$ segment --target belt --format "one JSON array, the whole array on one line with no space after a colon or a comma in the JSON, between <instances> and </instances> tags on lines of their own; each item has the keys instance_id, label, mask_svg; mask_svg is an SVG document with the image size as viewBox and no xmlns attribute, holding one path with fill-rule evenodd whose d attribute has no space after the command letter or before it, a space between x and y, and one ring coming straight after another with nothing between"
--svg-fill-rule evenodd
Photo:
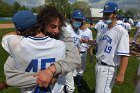
<instances>
[{"instance_id":1,"label":"belt","mask_svg":"<svg viewBox=\"0 0 140 93\"><path fill-rule=\"evenodd\" d=\"M99 60L96 61L102 65L107 66L108 66L108 64L103 62Z\"/></svg>"},{"instance_id":2,"label":"belt","mask_svg":"<svg viewBox=\"0 0 140 93\"><path fill-rule=\"evenodd\" d=\"M109 65L103 62L101 62L101 66L102 65L108 66Z\"/></svg>"},{"instance_id":3,"label":"belt","mask_svg":"<svg viewBox=\"0 0 140 93\"><path fill-rule=\"evenodd\" d=\"M112 65L110 65L99 60L97 60L98 63L105 66L116 67Z\"/></svg>"},{"instance_id":4,"label":"belt","mask_svg":"<svg viewBox=\"0 0 140 93\"><path fill-rule=\"evenodd\" d=\"M80 51L80 53L86 53L86 51Z\"/></svg>"}]
</instances>

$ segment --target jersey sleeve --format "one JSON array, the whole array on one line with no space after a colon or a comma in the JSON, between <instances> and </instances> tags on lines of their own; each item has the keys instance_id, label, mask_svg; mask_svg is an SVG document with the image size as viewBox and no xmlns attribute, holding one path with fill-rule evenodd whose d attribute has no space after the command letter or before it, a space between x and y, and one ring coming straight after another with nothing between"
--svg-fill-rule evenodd
<instances>
[{"instance_id":1,"label":"jersey sleeve","mask_svg":"<svg viewBox=\"0 0 140 93\"><path fill-rule=\"evenodd\" d=\"M15 63L13 58L9 56L4 65L4 73L6 76L6 81L8 85L17 87L21 88L28 87L36 85L36 77L33 77L33 73L19 71L15 66Z\"/></svg>"},{"instance_id":2,"label":"jersey sleeve","mask_svg":"<svg viewBox=\"0 0 140 93\"><path fill-rule=\"evenodd\" d=\"M14 42L12 41L15 35L7 35L3 37L2 40L2 46L11 56L10 50L10 46L11 42Z\"/></svg>"},{"instance_id":3,"label":"jersey sleeve","mask_svg":"<svg viewBox=\"0 0 140 93\"><path fill-rule=\"evenodd\" d=\"M93 40L93 35L91 30L89 28L90 34L89 40Z\"/></svg>"},{"instance_id":4,"label":"jersey sleeve","mask_svg":"<svg viewBox=\"0 0 140 93\"><path fill-rule=\"evenodd\" d=\"M131 25L129 23L129 28L127 29L131 30Z\"/></svg>"},{"instance_id":5,"label":"jersey sleeve","mask_svg":"<svg viewBox=\"0 0 140 93\"><path fill-rule=\"evenodd\" d=\"M121 37L119 41L118 40L118 45L116 51L116 55L122 55L129 56L129 36L127 32L128 31L124 31L123 35L122 33L121 36Z\"/></svg>"}]
</instances>

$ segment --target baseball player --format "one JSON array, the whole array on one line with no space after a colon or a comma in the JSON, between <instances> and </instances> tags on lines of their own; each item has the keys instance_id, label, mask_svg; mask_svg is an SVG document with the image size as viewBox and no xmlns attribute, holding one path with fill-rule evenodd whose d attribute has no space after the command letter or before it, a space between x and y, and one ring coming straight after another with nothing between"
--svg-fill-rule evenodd
<instances>
[{"instance_id":1,"label":"baseball player","mask_svg":"<svg viewBox=\"0 0 140 93\"><path fill-rule=\"evenodd\" d=\"M75 10L72 15L70 22L71 23L62 29L65 29L65 31L68 31L73 39L73 41L75 45L78 49L80 52L80 41L79 30L78 30L82 24L83 19L84 17L83 13L79 10ZM65 78L66 82L65 84L66 86L66 91L69 93L73 93L75 88L74 86L73 71L72 71L68 73ZM64 86L60 81L59 85L57 84L53 87L57 89L62 89ZM60 85L61 84L63 85ZM58 88L59 87L61 88Z\"/></svg>"},{"instance_id":2,"label":"baseball player","mask_svg":"<svg viewBox=\"0 0 140 93\"><path fill-rule=\"evenodd\" d=\"M138 22L136 26L136 32L132 41L132 43L131 50L134 46L136 41L136 39L140 38L140 22ZM140 40L139 42L139 51L140 49Z\"/></svg>"},{"instance_id":3,"label":"baseball player","mask_svg":"<svg viewBox=\"0 0 140 93\"><path fill-rule=\"evenodd\" d=\"M134 22L132 18L128 16L127 19L128 17L128 21L132 27L134 24Z\"/></svg>"},{"instance_id":4,"label":"baseball player","mask_svg":"<svg viewBox=\"0 0 140 93\"><path fill-rule=\"evenodd\" d=\"M96 55L97 61L95 69L96 69L96 84L95 93L111 93L113 85L115 80L117 84L122 84L124 80L124 75L127 67L129 54L129 36L127 32L122 26L117 24L117 18L116 20L118 8L117 4L112 2L109 2L104 5L103 13L103 17L104 21L108 26L109 27L104 28L100 35L96 41L98 49ZM120 64L118 74L117 71L117 66ZM117 75L115 74L117 73Z\"/></svg>"},{"instance_id":5,"label":"baseball player","mask_svg":"<svg viewBox=\"0 0 140 93\"><path fill-rule=\"evenodd\" d=\"M87 53L87 50L91 48L93 46L88 45L88 44L83 42L82 44L82 39L91 40L93 40L92 32L88 27L87 28L85 24L86 22L86 18L84 17L82 24L82 25L78 30L81 42L80 48L81 62L81 67L77 69L76 68L76 73L73 74L77 74L74 76L77 76L78 80L78 84L77 85L78 87L82 86L82 83L81 82L83 74L86 68Z\"/></svg>"},{"instance_id":6,"label":"baseball player","mask_svg":"<svg viewBox=\"0 0 140 93\"><path fill-rule=\"evenodd\" d=\"M124 27L128 32L128 33L130 36L131 26L128 22L128 19L126 18L124 18Z\"/></svg>"},{"instance_id":7,"label":"baseball player","mask_svg":"<svg viewBox=\"0 0 140 93\"><path fill-rule=\"evenodd\" d=\"M123 16L119 15L117 17L117 24L122 25L120 26L124 27Z\"/></svg>"},{"instance_id":8,"label":"baseball player","mask_svg":"<svg viewBox=\"0 0 140 93\"><path fill-rule=\"evenodd\" d=\"M103 29L107 26L104 22L103 20L99 20L99 21L94 27L94 28L97 33L96 38L99 36L102 30Z\"/></svg>"},{"instance_id":9,"label":"baseball player","mask_svg":"<svg viewBox=\"0 0 140 93\"><path fill-rule=\"evenodd\" d=\"M61 40L65 42L66 44L66 58L64 60L60 60L60 61L54 63L55 67L56 67L56 71L54 75L55 76L56 76L60 74L65 74L74 69L78 67L79 67L80 61L80 57L78 51L74 45L73 41L71 37L67 31L62 30L60 33L59 38ZM14 60L10 57L9 57L6 62L4 66L5 74L7 75L7 79L8 85L19 87L21 88L26 87L33 86L37 78L36 77L32 77L32 73L23 73L17 70L15 66ZM39 13L38 19L42 24L43 25L45 21L44 22L44 18L49 21L49 17L46 17L48 13L53 16L55 16L55 15L58 11L53 12L52 10L55 8L51 7L51 10L48 6L45 10L45 7L42 12ZM43 71L39 71L38 78L39 76L40 81L42 84L44 86L49 83L51 83L48 80L49 76L47 70L47 69ZM3 83L3 84L5 88L5 84L7 86L6 82ZM40 78L45 77L42 79ZM24 78L24 79L21 78L25 77ZM18 80L20 81L17 81Z\"/></svg>"},{"instance_id":10,"label":"baseball player","mask_svg":"<svg viewBox=\"0 0 140 93\"><path fill-rule=\"evenodd\" d=\"M46 28L42 29L43 30L37 30L40 29L45 26L38 26L41 24L37 21L37 20L36 16L31 12L23 10L24 11L17 12L13 17L13 21L17 30L17 32L10 33L5 35L2 40L2 44L3 48L7 51L14 60L15 64L15 66L19 71L24 72L33 73L31 74L38 72L39 70L43 70L47 68L48 68L49 72L50 77L51 76L55 73L53 69L51 69L50 65L59 60L64 59L66 50L64 42L60 41L61 40L56 40L47 36L46 31L45 29L47 28L53 30L48 31L49 34L52 31L54 31L54 34L58 34L59 32L61 30L59 28L63 22L63 19L61 19L61 15L59 15L55 10L55 12L58 17L50 17L50 20L54 20L52 22L44 24L45 25L46 25ZM21 93L31 93L32 90L33 92L34 86L28 86L30 87L22 88L21 89ZM42 86L41 84L37 82L39 85L39 86L43 87ZM44 22L46 21L44 18ZM51 78L47 78L50 79L51 81ZM58 29L59 29L59 30L55 30ZM59 53L62 52L61 54Z\"/></svg>"}]
</instances>

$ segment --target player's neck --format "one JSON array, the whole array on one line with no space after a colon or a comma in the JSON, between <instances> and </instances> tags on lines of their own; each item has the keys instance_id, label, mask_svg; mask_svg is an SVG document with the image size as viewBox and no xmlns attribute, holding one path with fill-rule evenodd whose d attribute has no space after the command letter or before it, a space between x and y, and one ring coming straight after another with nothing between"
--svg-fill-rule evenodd
<instances>
[{"instance_id":1,"label":"player's neck","mask_svg":"<svg viewBox=\"0 0 140 93\"><path fill-rule=\"evenodd\" d=\"M111 24L108 25L109 30L110 29L116 25L117 23L116 19L115 21L114 19Z\"/></svg>"},{"instance_id":2,"label":"player's neck","mask_svg":"<svg viewBox=\"0 0 140 93\"><path fill-rule=\"evenodd\" d=\"M43 33L39 33L34 37L44 37L45 35Z\"/></svg>"}]
</instances>

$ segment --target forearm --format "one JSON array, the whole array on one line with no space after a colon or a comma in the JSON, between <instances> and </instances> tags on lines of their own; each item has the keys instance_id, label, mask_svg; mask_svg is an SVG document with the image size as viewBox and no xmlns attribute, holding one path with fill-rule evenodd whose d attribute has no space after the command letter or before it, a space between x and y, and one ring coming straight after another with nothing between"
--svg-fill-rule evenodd
<instances>
[{"instance_id":1,"label":"forearm","mask_svg":"<svg viewBox=\"0 0 140 93\"><path fill-rule=\"evenodd\" d=\"M128 63L128 61L129 57L127 56L121 56L120 63L119 71L118 74L120 75L124 75L125 74Z\"/></svg>"}]
</instances>

